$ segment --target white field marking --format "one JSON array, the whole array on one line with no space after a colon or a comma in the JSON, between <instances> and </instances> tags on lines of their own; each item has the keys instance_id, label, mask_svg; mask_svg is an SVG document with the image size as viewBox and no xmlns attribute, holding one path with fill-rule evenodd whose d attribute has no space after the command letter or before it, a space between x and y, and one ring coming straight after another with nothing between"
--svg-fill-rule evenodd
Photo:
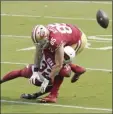
<instances>
[{"instance_id":1,"label":"white field marking","mask_svg":"<svg viewBox=\"0 0 113 114\"><path fill-rule=\"evenodd\" d=\"M27 51L36 49L34 45L33 47L24 48L16 50L17 51Z\"/></svg>"},{"instance_id":2,"label":"white field marking","mask_svg":"<svg viewBox=\"0 0 113 114\"><path fill-rule=\"evenodd\" d=\"M6 16L19 17L32 17L30 18L34 17L39 18L42 16L37 16L29 15L17 14L8 14L2 13L1 16Z\"/></svg>"},{"instance_id":3,"label":"white field marking","mask_svg":"<svg viewBox=\"0 0 113 114\"><path fill-rule=\"evenodd\" d=\"M111 50L112 48L112 46L103 47L99 48L92 48L87 46L86 48L88 49L99 50Z\"/></svg>"},{"instance_id":4,"label":"white field marking","mask_svg":"<svg viewBox=\"0 0 113 114\"><path fill-rule=\"evenodd\" d=\"M91 68L86 68L87 70L100 71L108 72L112 72L112 70L108 69L103 69ZM0 62L2 64L12 64L16 65L14 64L19 65L25 65L25 66L29 64L27 63L21 63L17 62L19 63L13 62Z\"/></svg>"},{"instance_id":5,"label":"white field marking","mask_svg":"<svg viewBox=\"0 0 113 114\"><path fill-rule=\"evenodd\" d=\"M112 39L110 38L103 38L97 37L95 36L100 36L98 35L94 36L88 36L88 39L91 39L87 41L89 41L102 42L106 42L106 43L110 41L111 43ZM24 36L10 35L1 35L1 37L8 37L15 38L13 37L18 38L30 38L30 36ZM86 46L87 49L91 49L100 50L108 50L112 49L112 46L105 47L99 48L92 48L88 46ZM25 48L16 50L17 51L22 51L33 50L36 48L34 47L27 47L29 48ZM105 35L100 35L102 36L103 36ZM107 35L110 36L112 35ZM105 36L107 36L106 34ZM99 41L99 40L100 40L101 41Z\"/></svg>"},{"instance_id":6,"label":"white field marking","mask_svg":"<svg viewBox=\"0 0 113 114\"><path fill-rule=\"evenodd\" d=\"M108 72L112 72L112 70L108 69L100 69L90 68L86 68L87 70L98 71L103 71Z\"/></svg>"},{"instance_id":7,"label":"white field marking","mask_svg":"<svg viewBox=\"0 0 113 114\"><path fill-rule=\"evenodd\" d=\"M109 41L112 41L112 38L105 38L94 36L88 36L88 39L95 40L100 40L107 41L105 40Z\"/></svg>"},{"instance_id":8,"label":"white field marking","mask_svg":"<svg viewBox=\"0 0 113 114\"><path fill-rule=\"evenodd\" d=\"M17 38L30 38L30 36L26 36L14 35L1 35L1 37L7 37L11 38L9 37L14 38L14 37Z\"/></svg>"},{"instance_id":9,"label":"white field marking","mask_svg":"<svg viewBox=\"0 0 113 114\"><path fill-rule=\"evenodd\" d=\"M99 42L110 43L112 41L105 41L99 40L101 41L97 40L87 40L90 42Z\"/></svg>"},{"instance_id":10,"label":"white field marking","mask_svg":"<svg viewBox=\"0 0 113 114\"><path fill-rule=\"evenodd\" d=\"M34 103L30 102L16 101L11 101L5 100L1 100L1 102L10 103L20 104L33 105L47 106L55 107L68 108L82 109L87 110L92 110L105 111L111 112L113 110L109 108L99 108L85 107L81 106L67 105L58 104L54 104L44 103L46 104L42 103Z\"/></svg>"},{"instance_id":11,"label":"white field marking","mask_svg":"<svg viewBox=\"0 0 113 114\"><path fill-rule=\"evenodd\" d=\"M89 43L86 47L87 49L100 50L111 50L112 48L112 46L103 47L99 48L92 48L88 46L90 46ZM32 47L24 48L16 50L17 51L28 51L36 49L35 48L35 46Z\"/></svg>"},{"instance_id":12,"label":"white field marking","mask_svg":"<svg viewBox=\"0 0 113 114\"><path fill-rule=\"evenodd\" d=\"M87 5L87 3L94 4L102 4L111 5L113 3L111 1L107 2L103 1L102 2L90 1L62 1L65 2L71 2L69 3L73 2L78 3L84 3L82 4L86 3Z\"/></svg>"},{"instance_id":13,"label":"white field marking","mask_svg":"<svg viewBox=\"0 0 113 114\"><path fill-rule=\"evenodd\" d=\"M12 14L2 13L1 16L5 16L18 17L25 17L34 18L38 18L42 17L40 18L44 17L42 18L52 19L50 18L57 19L64 19L68 20L66 19L71 20L81 20L92 21L96 21L96 19L94 18L84 18L80 17L82 18L78 18L72 17L73 18L67 17L53 16L39 16L31 15L17 14ZM113 21L111 20L110 20L108 21Z\"/></svg>"},{"instance_id":14,"label":"white field marking","mask_svg":"<svg viewBox=\"0 0 113 114\"><path fill-rule=\"evenodd\" d=\"M99 36L108 37L112 37L112 35L96 35L94 36Z\"/></svg>"},{"instance_id":15,"label":"white field marking","mask_svg":"<svg viewBox=\"0 0 113 114\"><path fill-rule=\"evenodd\" d=\"M98 38L98 37L95 37L100 35L96 35L96 36L88 36L88 38L89 40L88 41L94 41L94 42L111 42L112 39L109 38L109 39L108 38L104 38L104 41L103 38ZM30 36L21 36L21 35L1 35L1 39L2 37L8 37L8 38L30 38ZM108 35L108 36L112 36L112 35ZM104 35L103 36L104 36ZM107 36L107 35L106 35ZM99 41L100 40L100 41Z\"/></svg>"},{"instance_id":16,"label":"white field marking","mask_svg":"<svg viewBox=\"0 0 113 114\"><path fill-rule=\"evenodd\" d=\"M4 64L8 64L19 65L26 65L24 66L28 65L28 63L24 63L12 62L0 62L0 63Z\"/></svg>"}]
</instances>

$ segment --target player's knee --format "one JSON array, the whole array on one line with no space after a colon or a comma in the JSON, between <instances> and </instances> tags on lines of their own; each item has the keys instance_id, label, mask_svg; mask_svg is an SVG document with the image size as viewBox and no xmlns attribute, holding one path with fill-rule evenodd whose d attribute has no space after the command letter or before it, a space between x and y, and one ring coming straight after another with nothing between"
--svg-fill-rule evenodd
<instances>
[{"instance_id":1,"label":"player's knee","mask_svg":"<svg viewBox=\"0 0 113 114\"><path fill-rule=\"evenodd\" d=\"M32 76L32 70L31 66L27 67L24 67L24 68L20 70L21 74L22 77L29 78Z\"/></svg>"},{"instance_id":2,"label":"player's knee","mask_svg":"<svg viewBox=\"0 0 113 114\"><path fill-rule=\"evenodd\" d=\"M59 73L60 76L66 77L70 77L71 75L71 67L68 65L64 65L66 66L63 66Z\"/></svg>"},{"instance_id":3,"label":"player's knee","mask_svg":"<svg viewBox=\"0 0 113 114\"><path fill-rule=\"evenodd\" d=\"M82 74L86 72L86 69L80 66L76 65L76 73L78 73Z\"/></svg>"}]
</instances>

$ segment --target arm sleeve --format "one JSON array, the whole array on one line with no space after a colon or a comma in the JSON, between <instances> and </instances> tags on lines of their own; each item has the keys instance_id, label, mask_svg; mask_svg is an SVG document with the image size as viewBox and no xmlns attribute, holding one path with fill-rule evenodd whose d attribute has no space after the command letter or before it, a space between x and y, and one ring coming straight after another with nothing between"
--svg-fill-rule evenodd
<instances>
[{"instance_id":1,"label":"arm sleeve","mask_svg":"<svg viewBox=\"0 0 113 114\"><path fill-rule=\"evenodd\" d=\"M41 45L40 44L36 44L36 48L34 60L34 71L38 71L38 68L40 68L40 64L42 56L42 52Z\"/></svg>"}]
</instances>

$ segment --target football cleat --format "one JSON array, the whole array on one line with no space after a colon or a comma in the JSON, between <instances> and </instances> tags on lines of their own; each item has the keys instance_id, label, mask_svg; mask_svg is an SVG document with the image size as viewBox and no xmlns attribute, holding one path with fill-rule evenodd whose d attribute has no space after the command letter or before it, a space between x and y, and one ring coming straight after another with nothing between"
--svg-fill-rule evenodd
<instances>
[{"instance_id":1,"label":"football cleat","mask_svg":"<svg viewBox=\"0 0 113 114\"><path fill-rule=\"evenodd\" d=\"M51 95L49 95L45 97L40 100L40 103L56 103L57 99L57 97L53 95L49 94Z\"/></svg>"},{"instance_id":2,"label":"football cleat","mask_svg":"<svg viewBox=\"0 0 113 114\"><path fill-rule=\"evenodd\" d=\"M19 97L25 99L36 99L38 97L33 94L23 94Z\"/></svg>"},{"instance_id":3,"label":"football cleat","mask_svg":"<svg viewBox=\"0 0 113 114\"><path fill-rule=\"evenodd\" d=\"M79 78L84 72L80 73L75 73L71 80L71 84L72 83L76 82Z\"/></svg>"}]
</instances>

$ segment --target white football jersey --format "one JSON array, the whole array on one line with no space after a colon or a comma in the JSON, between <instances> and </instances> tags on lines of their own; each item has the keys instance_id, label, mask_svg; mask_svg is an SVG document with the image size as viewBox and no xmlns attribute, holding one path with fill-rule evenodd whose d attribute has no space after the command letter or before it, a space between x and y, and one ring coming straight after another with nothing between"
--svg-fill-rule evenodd
<instances>
[{"instance_id":1,"label":"white football jersey","mask_svg":"<svg viewBox=\"0 0 113 114\"><path fill-rule=\"evenodd\" d=\"M40 64L40 68L38 72L40 77L40 80L38 81L43 82L44 77L50 77L50 75L52 67L53 66L55 65L54 58L53 54L44 52L43 56L42 57L41 63ZM34 64L32 67L32 72L34 68Z\"/></svg>"}]
</instances>

